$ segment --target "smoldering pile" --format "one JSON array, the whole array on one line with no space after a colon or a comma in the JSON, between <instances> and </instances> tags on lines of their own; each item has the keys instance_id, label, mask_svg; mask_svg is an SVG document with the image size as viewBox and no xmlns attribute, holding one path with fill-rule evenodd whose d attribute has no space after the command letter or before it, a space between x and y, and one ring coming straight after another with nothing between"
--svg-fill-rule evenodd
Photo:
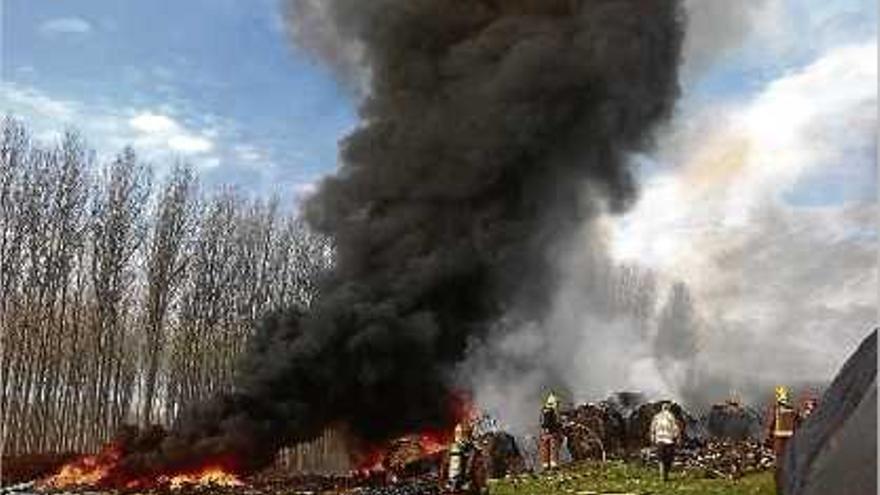
<instances>
[{"instance_id":1,"label":"smoldering pile","mask_svg":"<svg viewBox=\"0 0 880 495\"><path fill-rule=\"evenodd\" d=\"M610 457L621 457L625 451L626 427L624 416L617 409L604 402L597 404L582 404L569 411L564 411L562 415L562 426L570 455L576 461L591 459L604 460Z\"/></svg>"},{"instance_id":2,"label":"smoldering pile","mask_svg":"<svg viewBox=\"0 0 880 495\"><path fill-rule=\"evenodd\" d=\"M399 480L435 476L442 471L442 464L447 458L449 444L439 448L426 450L417 437L409 436L394 441L381 462L382 472L387 474L393 479ZM492 430L474 434L473 441L486 475L490 478L501 478L526 471L525 461L515 437L508 433L500 430Z\"/></svg>"},{"instance_id":3,"label":"smoldering pile","mask_svg":"<svg viewBox=\"0 0 880 495\"><path fill-rule=\"evenodd\" d=\"M668 402L684 433L676 459L676 465L709 477L733 478L774 467L774 458L771 449L761 441L763 418L756 410L732 400L714 405L706 414L699 416L690 413L680 403ZM597 403L581 404L562 412L563 430L567 449L574 461L619 459L649 463L656 461L656 451L651 447L649 434L651 418L660 410L662 402L646 402L637 394L621 394Z\"/></svg>"},{"instance_id":4,"label":"smoldering pile","mask_svg":"<svg viewBox=\"0 0 880 495\"><path fill-rule=\"evenodd\" d=\"M662 401L646 401L638 394L617 394L611 398L595 403L586 403L561 411L562 427L568 451L574 461L599 460L611 458L624 459L635 457L640 450L649 446L649 431L652 418L661 409ZM678 403L670 402L671 410L678 420L685 435L684 442L690 444L706 436L700 422Z\"/></svg>"},{"instance_id":5,"label":"smoldering pile","mask_svg":"<svg viewBox=\"0 0 880 495\"><path fill-rule=\"evenodd\" d=\"M734 400L730 400L713 405L708 413L700 418L699 422L694 426L700 428L698 435L679 452L677 462L688 469L701 472L708 477L735 478L751 473L771 469L775 463L775 458L771 447L763 441L764 417L756 409Z\"/></svg>"}]
</instances>

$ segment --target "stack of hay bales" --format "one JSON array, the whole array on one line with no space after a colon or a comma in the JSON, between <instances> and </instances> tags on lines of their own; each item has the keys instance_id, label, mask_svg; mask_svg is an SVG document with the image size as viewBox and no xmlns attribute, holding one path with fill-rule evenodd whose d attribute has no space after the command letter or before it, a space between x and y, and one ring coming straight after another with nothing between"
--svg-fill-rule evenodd
<instances>
[{"instance_id":1,"label":"stack of hay bales","mask_svg":"<svg viewBox=\"0 0 880 495\"><path fill-rule=\"evenodd\" d=\"M583 404L563 413L563 433L566 439L568 451L574 461L597 460L621 456L623 453L625 433L625 420L618 410L605 403L599 404Z\"/></svg>"}]
</instances>

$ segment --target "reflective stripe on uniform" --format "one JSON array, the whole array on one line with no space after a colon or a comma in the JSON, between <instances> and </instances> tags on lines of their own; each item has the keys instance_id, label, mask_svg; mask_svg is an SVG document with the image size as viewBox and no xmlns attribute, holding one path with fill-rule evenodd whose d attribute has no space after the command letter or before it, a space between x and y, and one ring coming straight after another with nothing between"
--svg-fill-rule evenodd
<instances>
[{"instance_id":1,"label":"reflective stripe on uniform","mask_svg":"<svg viewBox=\"0 0 880 495\"><path fill-rule=\"evenodd\" d=\"M774 437L787 438L793 436L794 430L795 412L793 408L779 404L776 409L775 420Z\"/></svg>"},{"instance_id":2,"label":"reflective stripe on uniform","mask_svg":"<svg viewBox=\"0 0 880 495\"><path fill-rule=\"evenodd\" d=\"M462 454L459 453L450 455L449 463L449 467L448 478L451 480L457 480L461 475L461 468L462 462L461 455Z\"/></svg>"}]
</instances>

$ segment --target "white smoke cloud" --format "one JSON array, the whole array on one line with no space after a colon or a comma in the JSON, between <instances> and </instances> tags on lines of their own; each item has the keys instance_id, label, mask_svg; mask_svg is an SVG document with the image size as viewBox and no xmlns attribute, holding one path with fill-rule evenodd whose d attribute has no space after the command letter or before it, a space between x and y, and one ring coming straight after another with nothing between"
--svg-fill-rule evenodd
<instances>
[{"instance_id":1,"label":"white smoke cloud","mask_svg":"<svg viewBox=\"0 0 880 495\"><path fill-rule=\"evenodd\" d=\"M477 402L518 432L533 430L540 398L552 387L563 390L570 401L598 400L617 390L639 390L651 396L670 396L699 407L736 393L751 401L763 401L774 384L825 384L877 321L876 297L880 286L877 269L876 196L871 192L876 181L876 41L830 48L813 62L768 83L747 102L714 104L679 116L662 139L655 157L636 157L660 170L648 177L638 205L626 215L586 229L606 228L607 249L577 240L561 263L563 274L553 311L544 322L525 324L508 336L476 350L466 370L475 386ZM676 298L673 287L684 288L685 294ZM582 239L597 239L594 231ZM595 255L609 251L610 259Z\"/></svg>"},{"instance_id":2,"label":"white smoke cloud","mask_svg":"<svg viewBox=\"0 0 880 495\"><path fill-rule=\"evenodd\" d=\"M876 148L876 42L835 47L807 66L769 83L757 96L740 108L713 109L711 126L685 115L678 124L660 159L681 165L649 179L637 208L615 223L611 250L616 260L644 263L671 280L683 280L691 289L701 321L697 337L698 352L688 365L699 371L703 383L683 382L682 391L724 394L729 389L747 390L777 382L826 381L877 320L875 308L878 280L876 268L877 232L873 223L877 197L863 194L865 182L873 184L876 179L873 158ZM827 191L827 184L843 182L841 190Z\"/></svg>"},{"instance_id":3,"label":"white smoke cloud","mask_svg":"<svg viewBox=\"0 0 880 495\"><path fill-rule=\"evenodd\" d=\"M478 405L500 420L504 426L517 435L526 435L534 429L538 408L545 394L553 390L568 402L595 401L620 391L639 391L650 397L675 395L674 384L663 374L654 349L655 320L658 312L658 279L654 273L642 267L616 264L604 255L609 249L604 244L609 226L601 222L584 226L559 261L562 277L552 306L544 321L502 322L506 326L497 338L489 339L488 343L475 346L462 374L473 389Z\"/></svg>"},{"instance_id":4,"label":"white smoke cloud","mask_svg":"<svg viewBox=\"0 0 880 495\"><path fill-rule=\"evenodd\" d=\"M789 207L787 198L803 194L812 181L819 181L830 175L847 177L859 188L858 182L874 180L873 157L876 146L876 42L835 49L800 71L773 81L749 103L738 108L710 108L702 115L685 115L679 119L660 159L680 166L649 178L636 208L616 223L612 247L617 259L642 261L677 278L687 279L691 285L712 284L715 279L712 262L717 252L726 248L729 233L733 227L747 228L752 220L761 218L760 211L768 205Z\"/></svg>"}]
</instances>

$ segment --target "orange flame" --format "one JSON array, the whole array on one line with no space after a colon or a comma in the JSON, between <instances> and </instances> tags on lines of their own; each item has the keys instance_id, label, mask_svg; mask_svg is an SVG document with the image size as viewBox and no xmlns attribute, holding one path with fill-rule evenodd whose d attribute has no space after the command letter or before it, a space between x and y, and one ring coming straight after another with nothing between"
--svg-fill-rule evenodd
<instances>
[{"instance_id":1,"label":"orange flame","mask_svg":"<svg viewBox=\"0 0 880 495\"><path fill-rule=\"evenodd\" d=\"M430 433L423 433L419 438L419 445L422 451L423 455L432 455L438 453L447 449L449 444L450 435L444 432L444 434Z\"/></svg>"},{"instance_id":2,"label":"orange flame","mask_svg":"<svg viewBox=\"0 0 880 495\"><path fill-rule=\"evenodd\" d=\"M159 477L160 484L167 484L172 489L178 489L183 487L192 486L208 487L209 486L244 486L244 483L235 475L227 472L219 467L208 467L196 473L190 474L180 474L170 477Z\"/></svg>"},{"instance_id":3,"label":"orange flame","mask_svg":"<svg viewBox=\"0 0 880 495\"><path fill-rule=\"evenodd\" d=\"M122 450L117 444L110 444L98 454L90 456L86 456L65 465L54 475L40 482L40 487L53 488L63 488L79 486L95 486L107 478L113 468L122 457Z\"/></svg>"},{"instance_id":4,"label":"orange flame","mask_svg":"<svg viewBox=\"0 0 880 495\"><path fill-rule=\"evenodd\" d=\"M238 477L217 464L211 464L196 470L181 471L150 477L129 477L118 471L119 464L123 457L123 449L117 444L111 443L96 455L85 456L63 466L56 474L37 483L39 488L58 489L81 487L124 487L128 489L136 489L157 486L166 486L172 489L194 486L208 487L213 486L243 486L244 484Z\"/></svg>"},{"instance_id":5,"label":"orange flame","mask_svg":"<svg viewBox=\"0 0 880 495\"><path fill-rule=\"evenodd\" d=\"M412 452L413 456L410 460L415 460L433 457L447 450L454 437L454 428L456 423L465 423L472 424L478 417L478 412L469 395L463 392L456 392L450 397L449 408L449 414L453 420L450 424L445 427L425 429L420 432L402 436L394 440L370 446L360 452L360 456L356 460L357 468L351 472L355 475L367 477L376 474L381 474L395 467L387 465L388 457L395 449L401 445L408 449L414 445L417 452Z\"/></svg>"}]
</instances>

